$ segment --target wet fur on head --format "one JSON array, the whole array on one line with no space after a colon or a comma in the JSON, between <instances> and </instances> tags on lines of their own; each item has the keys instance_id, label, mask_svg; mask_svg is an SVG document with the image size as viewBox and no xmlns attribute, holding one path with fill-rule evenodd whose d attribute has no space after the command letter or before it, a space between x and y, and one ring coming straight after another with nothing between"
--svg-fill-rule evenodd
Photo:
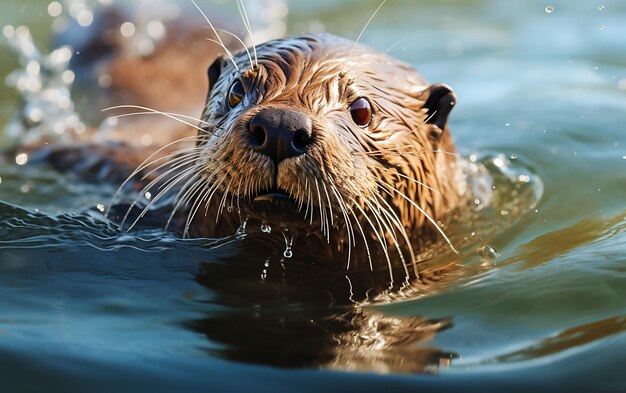
<instances>
[{"instance_id":1,"label":"wet fur on head","mask_svg":"<svg viewBox=\"0 0 626 393\"><path fill-rule=\"evenodd\" d=\"M315 233L339 253L344 253L360 243L369 250L373 241L389 259L389 251L396 249L401 257L413 255L412 243L417 237L432 236L439 230L436 221L443 221L458 199L455 176L455 153L446 123L448 114L454 102L454 95L446 85L428 85L412 67L382 53L329 34L312 34L270 41L257 47L258 63L243 53L235 56L236 66L226 58L218 58L209 70L210 88L197 145L194 180L187 182L186 202L191 202L188 224L195 235L212 236L227 229L234 232L239 224L235 212L245 208L260 191L277 188L289 194L298 207L301 223L309 222L307 234ZM313 126L312 137L305 154L285 159L278 164L249 147L250 133L249 124L254 115L267 108L285 108L303 113L311 119ZM360 127L353 121L349 110L351 103L363 96L372 105L373 117L368 127ZM228 91L235 80L241 81L246 92L242 102L231 109L228 104ZM217 217L220 225L211 224Z\"/></svg>"}]
</instances>

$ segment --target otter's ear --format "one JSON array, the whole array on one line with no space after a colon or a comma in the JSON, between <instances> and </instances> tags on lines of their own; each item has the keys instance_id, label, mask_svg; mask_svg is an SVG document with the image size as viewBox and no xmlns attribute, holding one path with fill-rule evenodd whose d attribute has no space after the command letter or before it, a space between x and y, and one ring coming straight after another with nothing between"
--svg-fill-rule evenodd
<instances>
[{"instance_id":1,"label":"otter's ear","mask_svg":"<svg viewBox=\"0 0 626 393\"><path fill-rule=\"evenodd\" d=\"M439 128L439 134L443 133L450 113L456 102L456 96L450 87L444 84L434 84L426 89L428 96L424 105L427 110L427 123L433 124Z\"/></svg>"},{"instance_id":2,"label":"otter's ear","mask_svg":"<svg viewBox=\"0 0 626 393\"><path fill-rule=\"evenodd\" d=\"M220 75L223 67L224 61L224 57L220 54L214 61L208 69L207 73L209 81L209 90L213 87Z\"/></svg>"}]
</instances>

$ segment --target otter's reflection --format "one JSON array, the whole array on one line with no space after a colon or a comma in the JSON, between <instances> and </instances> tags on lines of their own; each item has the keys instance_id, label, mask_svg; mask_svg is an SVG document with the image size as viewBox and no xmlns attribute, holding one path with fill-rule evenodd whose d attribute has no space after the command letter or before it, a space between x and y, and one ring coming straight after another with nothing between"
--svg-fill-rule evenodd
<instances>
[{"instance_id":1,"label":"otter's reflection","mask_svg":"<svg viewBox=\"0 0 626 393\"><path fill-rule=\"evenodd\" d=\"M239 249L233 256L202 264L196 280L213 294L212 302L224 310L185 323L185 327L206 336L212 344L207 350L211 355L237 361L284 367L314 367L381 372L421 372L436 373L439 366L448 364L455 354L446 353L429 343L438 332L451 326L449 321L435 321L417 317L393 317L359 304L391 290L387 275L383 273L360 272L350 273L334 271L323 266L311 266L310 258L281 259L282 250L259 260L260 250L268 248L247 238L245 250ZM392 287L391 292L400 290Z\"/></svg>"}]
</instances>

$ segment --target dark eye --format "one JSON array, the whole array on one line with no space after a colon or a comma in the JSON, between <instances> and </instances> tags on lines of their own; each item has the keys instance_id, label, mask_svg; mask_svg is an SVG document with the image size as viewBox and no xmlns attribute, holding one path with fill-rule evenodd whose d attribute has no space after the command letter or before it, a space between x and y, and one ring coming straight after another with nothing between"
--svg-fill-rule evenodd
<instances>
[{"instance_id":1,"label":"dark eye","mask_svg":"<svg viewBox=\"0 0 626 393\"><path fill-rule=\"evenodd\" d=\"M231 86L228 95L228 102L230 109L235 107L244 99L245 91L242 83L240 80L236 80Z\"/></svg>"},{"instance_id":2,"label":"dark eye","mask_svg":"<svg viewBox=\"0 0 626 393\"><path fill-rule=\"evenodd\" d=\"M358 126L363 128L367 127L370 123L372 119L372 110L370 102L365 98L362 97L357 99L351 104L349 108L351 116L353 120Z\"/></svg>"}]
</instances>

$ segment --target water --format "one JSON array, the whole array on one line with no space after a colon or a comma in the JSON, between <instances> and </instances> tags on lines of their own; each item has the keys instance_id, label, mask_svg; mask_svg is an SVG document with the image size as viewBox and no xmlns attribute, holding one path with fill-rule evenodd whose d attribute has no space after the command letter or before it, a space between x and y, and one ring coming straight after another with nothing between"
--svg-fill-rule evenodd
<instances>
[{"instance_id":1,"label":"water","mask_svg":"<svg viewBox=\"0 0 626 393\"><path fill-rule=\"evenodd\" d=\"M30 391L44 384L59 391L209 388L218 391L280 391L440 389L444 391L478 389L504 384L516 389L623 390L626 383L622 374L626 350L626 204L626 142L622 129L626 119L626 5L618 1L499 2L494 0L444 2L387 2L361 40L390 53L415 65L429 80L452 85L459 98L450 120L456 143L471 170L484 167L472 178L477 218L452 225L452 241L461 248L458 257L442 244L423 268L433 270L456 263L439 281L424 283L411 291L391 291L375 306L359 305L373 292L385 293L388 276L364 272L334 275L289 268L305 261L294 247L291 259L283 255L288 244L277 227L271 230L278 240L266 246L264 236L217 241L181 240L158 229L140 228L130 234L120 233L104 219L97 205L107 205L115 187L91 185L40 167L3 163L0 169L0 340L0 378L7 391ZM379 3L321 1L314 4L290 4L287 28L292 32L324 29L355 38ZM45 1L21 2L3 2L0 25L28 23L39 45L45 43L50 23ZM8 88L0 90L0 120L6 125L18 106L17 96ZM5 48L0 47L3 76L18 66Z\"/></svg>"}]
</instances>

